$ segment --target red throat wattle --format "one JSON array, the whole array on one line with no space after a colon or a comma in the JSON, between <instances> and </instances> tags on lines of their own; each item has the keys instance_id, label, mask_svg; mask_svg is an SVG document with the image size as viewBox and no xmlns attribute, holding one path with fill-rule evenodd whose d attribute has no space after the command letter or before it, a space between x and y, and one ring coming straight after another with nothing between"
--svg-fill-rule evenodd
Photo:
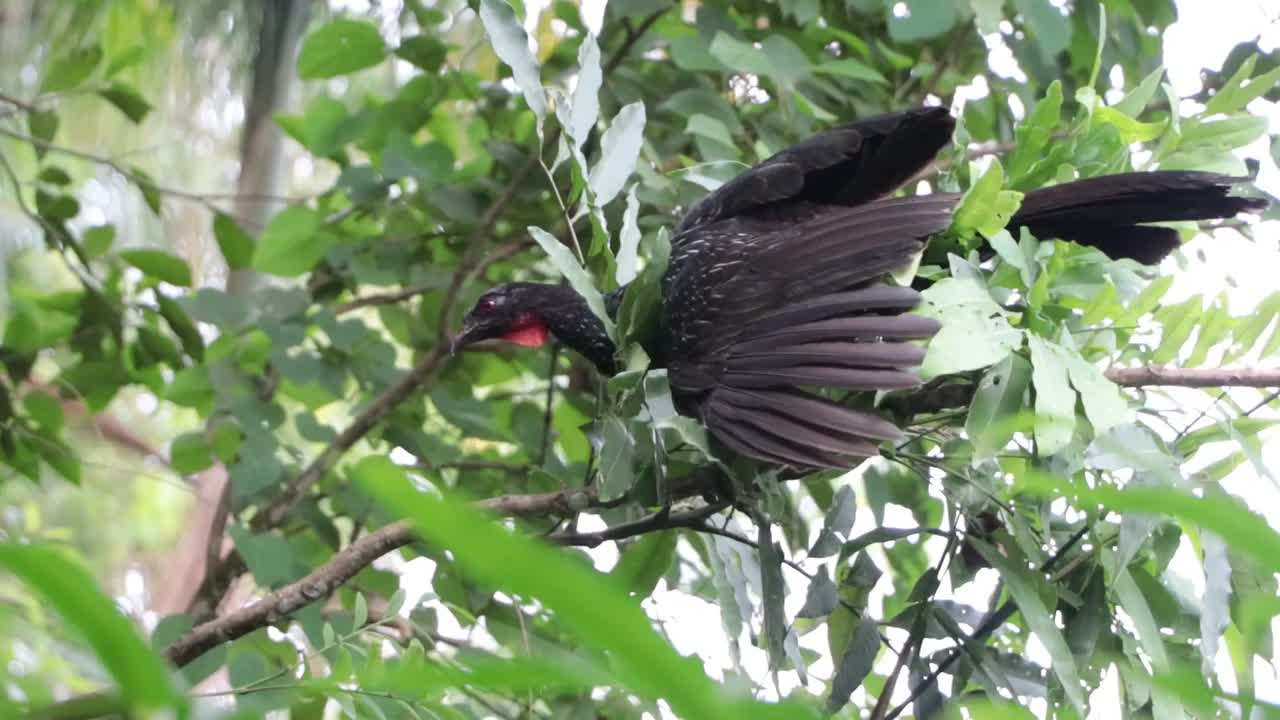
<instances>
[{"instance_id":1,"label":"red throat wattle","mask_svg":"<svg viewBox=\"0 0 1280 720\"><path fill-rule=\"evenodd\" d=\"M508 331L501 336L505 340L526 347L540 347L546 343L549 335L549 330L541 318L532 313L520 313L515 319Z\"/></svg>"}]
</instances>

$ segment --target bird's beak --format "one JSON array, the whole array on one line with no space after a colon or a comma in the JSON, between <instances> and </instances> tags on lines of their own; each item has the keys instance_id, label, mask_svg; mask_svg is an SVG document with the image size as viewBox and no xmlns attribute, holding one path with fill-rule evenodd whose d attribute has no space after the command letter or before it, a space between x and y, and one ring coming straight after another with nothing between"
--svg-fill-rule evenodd
<instances>
[{"instance_id":1,"label":"bird's beak","mask_svg":"<svg viewBox=\"0 0 1280 720\"><path fill-rule=\"evenodd\" d=\"M454 335L450 343L450 354L453 355L466 346L483 338L483 334L485 329L481 324L474 322L472 319L468 318L464 320L462 327L456 335Z\"/></svg>"}]
</instances>

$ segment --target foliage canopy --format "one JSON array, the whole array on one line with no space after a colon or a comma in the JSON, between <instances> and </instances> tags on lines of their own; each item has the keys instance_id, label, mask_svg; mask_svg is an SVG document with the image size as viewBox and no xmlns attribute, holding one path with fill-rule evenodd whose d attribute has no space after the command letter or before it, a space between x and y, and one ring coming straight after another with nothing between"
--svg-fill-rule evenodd
<instances>
[{"instance_id":1,"label":"foliage canopy","mask_svg":"<svg viewBox=\"0 0 1280 720\"><path fill-rule=\"evenodd\" d=\"M91 534L67 537L28 506L0 519L0 629L16 641L0 651L8 704L70 716L204 704L249 718L287 707L293 717L319 717L326 703L352 717L865 717L1029 716L1084 717L1092 706L1162 719L1280 711L1254 696L1254 658L1273 664L1280 536L1222 482L1241 471L1277 483L1262 454L1280 408L1275 395L1219 386L1168 394L1115 369L1268 365L1280 349L1280 291L1245 310L1228 308L1228 293L1174 298L1172 274L1002 229L1026 190L1061 180L1156 167L1248 173L1238 151L1268 134L1257 104L1280 100L1280 64L1254 47L1233 54L1192 103L1178 96L1159 65L1162 32L1176 17L1168 0L1082 0L1067 14L1049 0L609 2L599 22L574 3L405 3L401 11L315 17L285 71L304 91L299 110L271 118L311 173L261 228L157 167L82 145L77 113L113 108L109 127L154 127L166 90L152 75L171 57L172 36L210 33L204 11L137 0L104 0L32 10L28 21L45 32L35 83L0 95L0 162L8 271L0 361L0 492L31 500L54 485L90 485L101 418L136 416L143 401L167 417L163 473L227 492L204 572L178 611L132 624L80 560ZM631 340L650 319L675 217L746 166L834 122L923 103L954 103L961 130L923 185L967 194L951 225L913 271L934 281L922 312L944 321L923 365L924 390L869 399L912 428L910 439L848 474L756 478L761 492L737 511L699 501L709 450L698 424L673 412L666 383ZM497 281L564 278L604 316L603 293L634 281L613 332L628 370L606 381L568 354L490 349L450 357L447 340L462 310ZM714 604L724 627L694 640L726 649L716 679L687 654L691 624L671 617ZM180 207L195 208L214 260L160 235ZM128 222L94 204L103 176L127 188ZM1204 587L1191 594L1170 569L1181 547ZM229 270L272 279L242 293L222 283ZM253 17L258 4L223 3L222 17ZM1012 71L993 69L990 47L1009 51ZM679 500L670 513L654 511L663 495ZM391 551L418 562L372 562ZM1232 673L1215 673L1222 647Z\"/></svg>"}]
</instances>

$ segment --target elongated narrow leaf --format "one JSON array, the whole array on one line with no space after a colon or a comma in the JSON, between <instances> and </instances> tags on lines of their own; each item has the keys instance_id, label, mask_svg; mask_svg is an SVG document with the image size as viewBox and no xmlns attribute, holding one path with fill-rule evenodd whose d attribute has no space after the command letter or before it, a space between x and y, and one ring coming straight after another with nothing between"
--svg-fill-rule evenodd
<instances>
[{"instance_id":1,"label":"elongated narrow leaf","mask_svg":"<svg viewBox=\"0 0 1280 720\"><path fill-rule=\"evenodd\" d=\"M614 335L613 322L609 319L602 296L584 267L578 261L570 249L565 246L554 236L542 229L531 225L528 231L559 271L565 276L571 287L583 297L594 314L601 319L610 335Z\"/></svg>"},{"instance_id":2,"label":"elongated narrow leaf","mask_svg":"<svg viewBox=\"0 0 1280 720\"><path fill-rule=\"evenodd\" d=\"M635 279L639 272L638 266L639 262L638 251L641 236L641 232L638 226L639 202L636 194L637 186L633 185L627 195L622 227L619 238L619 249L616 257L617 269L615 278L619 286L626 285Z\"/></svg>"},{"instance_id":3,"label":"elongated narrow leaf","mask_svg":"<svg viewBox=\"0 0 1280 720\"><path fill-rule=\"evenodd\" d=\"M1075 660L1061 631L1055 623L1053 616L1042 600L1039 591L1037 579L1025 568L1014 564L1003 554L983 541L970 537L969 542L1000 575L1027 625L1046 648L1052 660L1052 668L1064 687L1066 695L1081 718L1085 716L1085 700Z\"/></svg>"},{"instance_id":4,"label":"elongated narrow leaf","mask_svg":"<svg viewBox=\"0 0 1280 720\"><path fill-rule=\"evenodd\" d=\"M643 141L643 132L645 124L645 107L643 101L636 101L621 108L604 134L601 143L601 156L590 172L588 183L598 206L603 207L619 193L636 167Z\"/></svg>"},{"instance_id":5,"label":"elongated narrow leaf","mask_svg":"<svg viewBox=\"0 0 1280 720\"><path fill-rule=\"evenodd\" d=\"M123 251L119 254L121 259L151 277L177 286L188 287L192 284L191 270L185 260L167 252L160 250L143 248Z\"/></svg>"},{"instance_id":6,"label":"elongated narrow leaf","mask_svg":"<svg viewBox=\"0 0 1280 720\"><path fill-rule=\"evenodd\" d=\"M423 538L449 549L472 576L479 580L544 603L581 642L609 651L619 680L639 694L652 699L665 698L677 714L690 717L719 717L722 709L713 684L695 659L682 657L654 631L643 611L623 590L588 567L534 540L515 536L467 504L418 492L402 469L380 456L372 456L359 463L382 466L376 471L358 473L368 491L389 511L407 515Z\"/></svg>"},{"instance_id":7,"label":"elongated narrow leaf","mask_svg":"<svg viewBox=\"0 0 1280 720\"><path fill-rule=\"evenodd\" d=\"M1072 390L1069 380L1065 352L1057 346L1037 336L1028 334L1028 338L1032 359L1032 381L1036 396L1035 403L1035 435L1039 452L1043 455L1051 455L1066 447L1070 443L1076 424L1075 411L1076 393Z\"/></svg>"},{"instance_id":8,"label":"elongated narrow leaf","mask_svg":"<svg viewBox=\"0 0 1280 720\"><path fill-rule=\"evenodd\" d=\"M630 491L635 479L634 467L635 441L626 422L615 415L611 414L605 418L600 438L601 445L597 450L600 460L600 472L599 495L602 500L609 501L622 497Z\"/></svg>"},{"instance_id":9,"label":"elongated narrow leaf","mask_svg":"<svg viewBox=\"0 0 1280 720\"><path fill-rule=\"evenodd\" d=\"M880 641L877 623L871 618L865 615L851 629L851 636L839 661L836 672L831 684L831 693L828 699L827 707L829 712L835 713L847 704L852 694L862 683L871 670L879 650Z\"/></svg>"},{"instance_id":10,"label":"elongated narrow leaf","mask_svg":"<svg viewBox=\"0 0 1280 720\"><path fill-rule=\"evenodd\" d=\"M1008 443L1014 433L1022 429L1025 404L1024 399L1031 380L1031 365L1018 353L1010 353L1004 360L989 369L980 382L969 409L965 424L965 430L974 446L974 462L990 458Z\"/></svg>"},{"instance_id":11,"label":"elongated narrow leaf","mask_svg":"<svg viewBox=\"0 0 1280 720\"><path fill-rule=\"evenodd\" d=\"M70 625L82 634L114 679L128 702L141 709L157 710L178 705L179 697L170 683L167 668L134 628L117 610L114 603L97 589L97 583L81 566L68 560L64 554L48 546L0 543L0 567L14 575L35 592Z\"/></svg>"},{"instance_id":12,"label":"elongated narrow leaf","mask_svg":"<svg viewBox=\"0 0 1280 720\"><path fill-rule=\"evenodd\" d=\"M782 569L783 553L781 546L773 541L770 522L763 519L758 523L758 538L760 561L763 613L763 626L766 650L770 668L775 673L784 666L785 656L785 641L787 630L784 605L786 594L786 587Z\"/></svg>"},{"instance_id":13,"label":"elongated narrow leaf","mask_svg":"<svg viewBox=\"0 0 1280 720\"><path fill-rule=\"evenodd\" d=\"M599 109L598 93L602 83L602 72L600 62L600 52L595 36L588 34L583 40L578 53L579 71L576 86L571 97L570 124L567 129L575 147L580 147L587 137L598 117Z\"/></svg>"},{"instance_id":14,"label":"elongated narrow leaf","mask_svg":"<svg viewBox=\"0 0 1280 720\"><path fill-rule=\"evenodd\" d=\"M546 98L541 82L538 61L529 46L528 37L510 5L504 0L481 0L479 14L496 55L512 69L513 76L527 103L538 119L540 124L546 113Z\"/></svg>"},{"instance_id":15,"label":"elongated narrow leaf","mask_svg":"<svg viewBox=\"0 0 1280 720\"><path fill-rule=\"evenodd\" d=\"M1165 647L1160 631L1145 597L1127 570L1121 569L1114 578L1112 585L1119 604L1131 618L1137 630L1139 640L1143 649L1151 659L1152 666L1156 673L1167 671L1170 667L1170 659ZM1165 718L1178 718L1185 717L1181 704L1176 697L1157 686L1152 688L1154 717Z\"/></svg>"},{"instance_id":16,"label":"elongated narrow leaf","mask_svg":"<svg viewBox=\"0 0 1280 720\"><path fill-rule=\"evenodd\" d=\"M1042 491L1067 494L1085 502L1093 502L1119 512L1138 512L1169 515L1201 526L1218 534L1233 550L1253 560L1271 572L1280 572L1280 534L1262 518L1235 500L1224 497L1197 497L1183 490L1138 487L1119 489L1108 486L1092 488L1054 476L1033 472L1024 472L1017 477L1019 486Z\"/></svg>"},{"instance_id":17,"label":"elongated narrow leaf","mask_svg":"<svg viewBox=\"0 0 1280 720\"><path fill-rule=\"evenodd\" d=\"M1200 618L1202 665L1207 673L1212 672L1217 653L1223 633L1230 621L1229 604L1231 589L1231 568L1226 544L1213 532L1203 532L1201 538L1205 579L1205 588L1203 596L1203 607Z\"/></svg>"}]
</instances>

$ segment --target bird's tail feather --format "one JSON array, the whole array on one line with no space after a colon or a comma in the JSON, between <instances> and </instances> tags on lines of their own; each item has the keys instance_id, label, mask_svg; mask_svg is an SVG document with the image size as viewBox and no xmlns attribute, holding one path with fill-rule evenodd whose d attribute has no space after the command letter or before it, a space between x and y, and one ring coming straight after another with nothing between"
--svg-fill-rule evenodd
<instances>
[{"instance_id":1,"label":"bird's tail feather","mask_svg":"<svg viewBox=\"0 0 1280 720\"><path fill-rule=\"evenodd\" d=\"M1125 173L1075 181L1029 192L1009 224L1009 230L1015 234L1024 226L1041 239L1058 238L1099 249L1113 259L1128 258L1146 264L1157 263L1180 245L1179 233L1173 228L1144 225L1145 223L1228 218L1242 211L1262 209L1268 203L1263 199L1234 196L1229 194L1233 187L1249 179L1197 171L1157 171Z\"/></svg>"}]
</instances>

